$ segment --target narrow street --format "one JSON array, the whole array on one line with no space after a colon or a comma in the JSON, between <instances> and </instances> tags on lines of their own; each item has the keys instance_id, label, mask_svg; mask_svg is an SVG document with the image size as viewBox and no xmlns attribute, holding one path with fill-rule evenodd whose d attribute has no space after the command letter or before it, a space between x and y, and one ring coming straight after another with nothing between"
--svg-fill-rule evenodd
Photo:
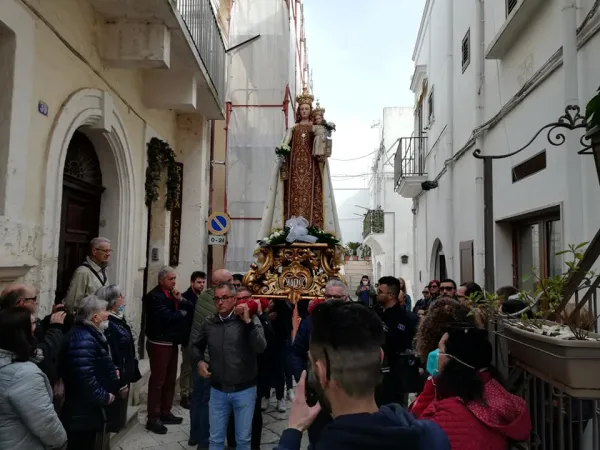
<instances>
[{"instance_id":1,"label":"narrow street","mask_svg":"<svg viewBox=\"0 0 600 450\"><path fill-rule=\"evenodd\" d=\"M123 437L112 450L171 450L192 449L196 448L188 446L190 420L189 411L180 407L178 398L173 409L174 414L184 418L183 424L178 426L168 426L169 432L165 435L158 435L145 430L146 415L145 406L139 411L137 422ZM269 409L263 413L263 426L261 450L272 450L276 445L282 432L287 426L288 413L278 413L275 409L275 401L273 398ZM303 439L302 449L308 448L308 441L306 433Z\"/></svg>"}]
</instances>

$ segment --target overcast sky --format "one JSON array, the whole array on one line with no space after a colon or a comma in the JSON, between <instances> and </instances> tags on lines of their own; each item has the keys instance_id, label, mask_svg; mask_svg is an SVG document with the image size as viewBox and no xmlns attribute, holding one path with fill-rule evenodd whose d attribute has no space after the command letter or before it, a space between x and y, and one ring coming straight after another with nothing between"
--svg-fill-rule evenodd
<instances>
[{"instance_id":1,"label":"overcast sky","mask_svg":"<svg viewBox=\"0 0 600 450\"><path fill-rule=\"evenodd\" d=\"M413 69L412 54L425 0L304 0L305 26L308 49L308 59L313 75L314 93L326 110L326 118L336 123L338 131L334 134L333 155L331 165L335 187L366 187L368 177L345 179L340 176L369 173L372 157L345 162L335 160L356 158L372 153L378 144L378 130L370 127L381 118L383 108L394 106L413 106L414 99L409 87ZM339 204L345 195L339 191L336 195Z\"/></svg>"}]
</instances>

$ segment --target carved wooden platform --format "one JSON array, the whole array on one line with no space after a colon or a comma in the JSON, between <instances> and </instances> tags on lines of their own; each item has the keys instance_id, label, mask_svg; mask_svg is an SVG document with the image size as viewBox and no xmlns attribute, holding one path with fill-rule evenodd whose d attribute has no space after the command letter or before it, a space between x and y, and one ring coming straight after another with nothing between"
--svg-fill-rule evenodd
<instances>
[{"instance_id":1,"label":"carved wooden platform","mask_svg":"<svg viewBox=\"0 0 600 450\"><path fill-rule=\"evenodd\" d=\"M256 250L257 263L252 264L249 271L245 274L243 282L251 291L253 295L268 298L286 298L295 303L301 299L311 299L324 296L325 286L330 279L338 279L345 282L344 276L340 272L340 265L343 260L342 250L337 247L326 244L319 244L294 243L289 245L278 245L262 247Z\"/></svg>"}]
</instances>

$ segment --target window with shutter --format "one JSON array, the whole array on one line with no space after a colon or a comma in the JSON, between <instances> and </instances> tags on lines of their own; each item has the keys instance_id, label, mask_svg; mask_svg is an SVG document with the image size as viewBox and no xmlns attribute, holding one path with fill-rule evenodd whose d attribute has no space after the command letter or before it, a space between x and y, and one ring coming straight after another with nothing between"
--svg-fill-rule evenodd
<instances>
[{"instance_id":1,"label":"window with shutter","mask_svg":"<svg viewBox=\"0 0 600 450\"><path fill-rule=\"evenodd\" d=\"M464 73L470 63L470 29L469 29L466 34L462 41L461 52L462 50L462 72Z\"/></svg>"},{"instance_id":2,"label":"window with shutter","mask_svg":"<svg viewBox=\"0 0 600 450\"><path fill-rule=\"evenodd\" d=\"M460 254L460 284L464 283L474 281L474 250L473 240L467 241L460 242L459 246Z\"/></svg>"},{"instance_id":3,"label":"window with shutter","mask_svg":"<svg viewBox=\"0 0 600 450\"><path fill-rule=\"evenodd\" d=\"M519 0L506 0L506 9L507 13L506 14L507 16L510 15L510 14L516 6Z\"/></svg>"}]
</instances>

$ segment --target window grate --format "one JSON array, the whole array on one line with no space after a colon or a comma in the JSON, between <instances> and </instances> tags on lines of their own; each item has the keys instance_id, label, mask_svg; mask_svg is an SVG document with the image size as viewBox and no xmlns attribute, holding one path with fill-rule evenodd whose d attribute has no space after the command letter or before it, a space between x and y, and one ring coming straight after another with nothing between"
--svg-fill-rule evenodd
<instances>
[{"instance_id":1,"label":"window grate","mask_svg":"<svg viewBox=\"0 0 600 450\"><path fill-rule=\"evenodd\" d=\"M462 55L462 72L464 73L470 63L470 29L469 29L466 34L462 41L462 47L461 45Z\"/></svg>"},{"instance_id":2,"label":"window grate","mask_svg":"<svg viewBox=\"0 0 600 450\"><path fill-rule=\"evenodd\" d=\"M434 89L433 86L428 97L428 123L431 124L433 123L435 117L434 112Z\"/></svg>"},{"instance_id":3,"label":"window grate","mask_svg":"<svg viewBox=\"0 0 600 450\"><path fill-rule=\"evenodd\" d=\"M516 6L518 2L518 0L506 0L506 4L507 16L510 15L510 14Z\"/></svg>"}]
</instances>

